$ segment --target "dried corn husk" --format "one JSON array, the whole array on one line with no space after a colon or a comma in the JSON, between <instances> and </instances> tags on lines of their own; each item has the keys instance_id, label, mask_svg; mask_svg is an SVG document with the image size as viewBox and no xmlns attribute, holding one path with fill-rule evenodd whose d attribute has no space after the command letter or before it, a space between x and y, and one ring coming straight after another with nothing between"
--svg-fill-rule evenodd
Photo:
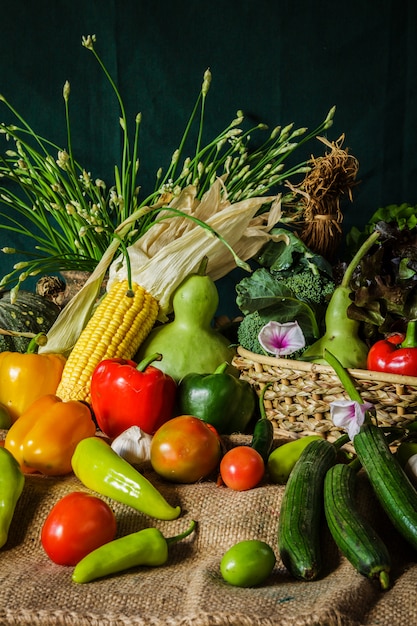
<instances>
[{"instance_id":1,"label":"dried corn husk","mask_svg":"<svg viewBox=\"0 0 417 626\"><path fill-rule=\"evenodd\" d=\"M230 251L219 238L195 223L190 217L168 217L153 226L141 239L128 249L132 270L132 280L146 289L157 299L160 305L159 320L164 321L171 310L171 296L176 287L181 283L185 276L197 270L204 255L208 257L207 272L214 281L224 276L236 266L236 260ZM276 198L252 198L233 204L223 201L221 195L221 181L216 181L200 202L195 199L196 189L189 186L171 205L204 222L210 226L227 241L239 258L244 261L250 259L272 237L268 233L281 217L280 201ZM124 257L122 256L111 265L109 275L109 288L113 281L127 279L127 270ZM255 218L255 214L265 202L272 202L270 211ZM169 211L162 211L161 216L169 215Z\"/></svg>"},{"instance_id":2,"label":"dried corn husk","mask_svg":"<svg viewBox=\"0 0 417 626\"><path fill-rule=\"evenodd\" d=\"M172 294L185 277L198 269L203 256L209 257L207 272L214 281L228 274L238 263L250 271L249 266L244 262L253 257L267 240L275 237L269 232L281 217L280 196L251 198L232 204L222 197L222 180L218 179L199 202L196 198L196 189L192 186L185 188L178 197L173 200L170 207L181 210L186 216L167 217L170 213L169 209L162 210L148 231L134 245L127 247L132 273L132 280L143 287L157 299L160 305L159 321L165 321L172 307ZM121 280L127 277L127 268L124 254L112 261L119 242L115 239L85 285L62 311L48 334L48 343L41 351L68 354L74 345L90 316L105 274L109 268L108 290L114 280ZM254 217L264 204L270 204L269 211ZM207 229L196 223L194 218L203 222L212 229ZM129 222L135 218L133 214Z\"/></svg>"}]
</instances>

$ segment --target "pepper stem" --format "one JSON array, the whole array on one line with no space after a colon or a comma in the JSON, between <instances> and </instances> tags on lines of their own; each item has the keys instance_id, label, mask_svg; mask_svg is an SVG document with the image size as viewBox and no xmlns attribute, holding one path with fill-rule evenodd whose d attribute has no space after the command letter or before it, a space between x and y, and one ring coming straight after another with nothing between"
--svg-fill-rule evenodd
<instances>
[{"instance_id":1,"label":"pepper stem","mask_svg":"<svg viewBox=\"0 0 417 626\"><path fill-rule=\"evenodd\" d=\"M154 353L145 357L144 359L137 364L136 369L137 370L141 372L142 372L153 362L162 360L162 354L158 353Z\"/></svg>"},{"instance_id":2,"label":"pepper stem","mask_svg":"<svg viewBox=\"0 0 417 626\"><path fill-rule=\"evenodd\" d=\"M46 345L47 341L47 336L45 333L41 332L37 334L30 340L30 341L26 351L27 354L32 354L36 353L39 346L43 346Z\"/></svg>"},{"instance_id":3,"label":"pepper stem","mask_svg":"<svg viewBox=\"0 0 417 626\"><path fill-rule=\"evenodd\" d=\"M221 374L225 372L228 366L228 362L226 361L222 363L215 369L214 374Z\"/></svg>"},{"instance_id":4,"label":"pepper stem","mask_svg":"<svg viewBox=\"0 0 417 626\"><path fill-rule=\"evenodd\" d=\"M175 543L183 539L189 535L193 532L196 526L196 522L192 519L191 522L187 530L186 530L182 533L172 537L166 538L167 545L168 544L170 544Z\"/></svg>"},{"instance_id":5,"label":"pepper stem","mask_svg":"<svg viewBox=\"0 0 417 626\"><path fill-rule=\"evenodd\" d=\"M208 260L208 256L204 256L201 261L199 267L197 271L197 275L200 276L205 276L207 271Z\"/></svg>"},{"instance_id":6,"label":"pepper stem","mask_svg":"<svg viewBox=\"0 0 417 626\"><path fill-rule=\"evenodd\" d=\"M417 348L417 322L416 318L408 321L405 337L403 341L400 346L400 348Z\"/></svg>"},{"instance_id":7,"label":"pepper stem","mask_svg":"<svg viewBox=\"0 0 417 626\"><path fill-rule=\"evenodd\" d=\"M261 392L259 399L259 408L261 419L268 419L266 414L264 402L264 398L266 390L274 383L271 381L264 386Z\"/></svg>"}]
</instances>

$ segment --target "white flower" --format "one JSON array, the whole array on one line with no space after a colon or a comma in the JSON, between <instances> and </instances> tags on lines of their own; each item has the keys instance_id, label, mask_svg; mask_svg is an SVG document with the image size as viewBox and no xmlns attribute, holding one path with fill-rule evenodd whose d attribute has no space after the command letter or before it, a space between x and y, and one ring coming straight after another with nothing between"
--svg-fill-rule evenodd
<instances>
[{"instance_id":1,"label":"white flower","mask_svg":"<svg viewBox=\"0 0 417 626\"><path fill-rule=\"evenodd\" d=\"M368 401L362 404L356 401L348 400L338 400L330 403L330 415L335 426L346 429L351 440L353 440L354 436L359 433L361 425L364 423L366 411L373 407Z\"/></svg>"},{"instance_id":2,"label":"white flower","mask_svg":"<svg viewBox=\"0 0 417 626\"><path fill-rule=\"evenodd\" d=\"M296 351L305 347L305 339L298 322L291 322L281 323L274 321L270 321L262 328L258 336L258 341L265 350L273 354L277 357L288 355Z\"/></svg>"}]
</instances>

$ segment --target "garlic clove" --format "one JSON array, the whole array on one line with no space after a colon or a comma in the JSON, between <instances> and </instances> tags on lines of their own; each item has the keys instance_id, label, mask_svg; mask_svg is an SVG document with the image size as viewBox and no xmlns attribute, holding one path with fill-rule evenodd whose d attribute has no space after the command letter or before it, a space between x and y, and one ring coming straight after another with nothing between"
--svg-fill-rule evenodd
<instances>
[{"instance_id":1,"label":"garlic clove","mask_svg":"<svg viewBox=\"0 0 417 626\"><path fill-rule=\"evenodd\" d=\"M124 431L114 439L111 445L112 449L120 456L132 464L138 464L150 460L150 452L152 437L137 426L132 426Z\"/></svg>"}]
</instances>

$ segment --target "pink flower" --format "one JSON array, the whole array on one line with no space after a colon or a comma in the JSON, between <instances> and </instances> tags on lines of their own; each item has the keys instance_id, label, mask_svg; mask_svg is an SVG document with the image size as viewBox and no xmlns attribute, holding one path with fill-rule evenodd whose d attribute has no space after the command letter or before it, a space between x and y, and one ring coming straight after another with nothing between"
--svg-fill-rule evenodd
<instances>
[{"instance_id":1,"label":"pink flower","mask_svg":"<svg viewBox=\"0 0 417 626\"><path fill-rule=\"evenodd\" d=\"M291 354L305 346L305 339L302 331L297 322L280 323L275 321L270 321L262 328L258 336L259 342L264 349L278 357Z\"/></svg>"},{"instance_id":2,"label":"pink flower","mask_svg":"<svg viewBox=\"0 0 417 626\"><path fill-rule=\"evenodd\" d=\"M373 407L368 401L362 404L356 401L348 400L339 400L330 403L330 415L335 426L346 429L351 440L353 440L354 436L359 433L361 425L364 423L366 411Z\"/></svg>"}]
</instances>

